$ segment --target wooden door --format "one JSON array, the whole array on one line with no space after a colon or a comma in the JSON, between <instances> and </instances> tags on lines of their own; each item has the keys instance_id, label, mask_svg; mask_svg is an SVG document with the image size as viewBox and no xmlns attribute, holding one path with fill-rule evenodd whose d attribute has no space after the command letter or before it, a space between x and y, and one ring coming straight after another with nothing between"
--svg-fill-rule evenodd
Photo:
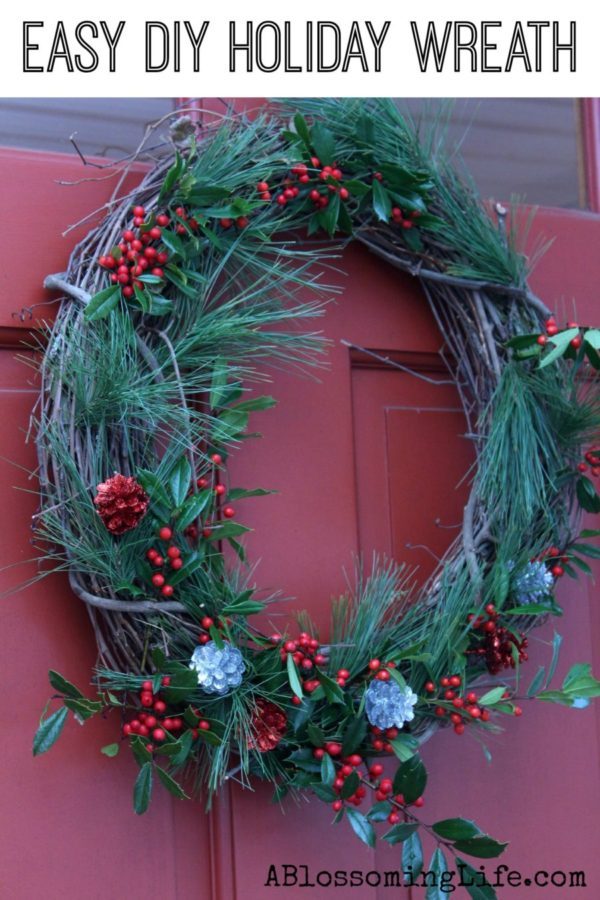
<instances>
[{"instance_id":1,"label":"wooden door","mask_svg":"<svg viewBox=\"0 0 600 900\"><path fill-rule=\"evenodd\" d=\"M296 598L294 606L308 609L326 634L330 596L344 590L344 566L351 575L354 554L388 553L427 570L431 552L440 555L459 521L465 486L459 483L472 458L454 390L447 381L437 353L442 344L417 284L354 247L342 261L344 294L329 309L324 328L333 342L327 370L318 381L276 371L272 391L280 401L277 409L254 416L264 440L249 442L234 463L237 484L278 489L278 494L246 503L245 520L255 528L248 541L250 559L261 559L256 580ZM332 829L330 809L318 802L272 806L269 790L258 784L255 793L226 790L209 817L199 804L183 804L158 794L148 814L138 819L131 810L132 760L102 758L97 748L115 739L111 725L100 721L82 729L70 722L68 735L45 758L31 759L31 739L47 688L46 671L55 665L76 682L85 683L95 658L87 615L59 575L4 599L2 672L5 718L0 896L18 900L91 897L107 900L154 895L176 900L258 900L307 894L300 867L296 887L265 887L270 865L310 866L309 879L318 871L390 869L400 866L399 849L385 848L374 855L355 840L345 824ZM498 837L513 840L505 860L525 873L535 869L586 869L589 899L600 895L595 829L598 800L598 718L595 712L544 708L541 704L511 723L494 745L494 764L488 767L477 744L449 733L438 737L424 749L431 777L424 811L429 820L458 813L473 818ZM32 324L11 314L42 299L42 276L62 267L74 239L61 240L60 231L106 199L111 182L91 182L74 189L57 186L55 180L80 178L81 169L66 157L6 151L0 157L6 205L15 210L0 249L0 389L4 422L0 438L0 486L5 517L2 564L25 563L2 574L2 590L9 590L35 574L28 537L36 496L12 488L34 489L26 473L35 466L32 448L24 443L28 415L36 395L30 372L14 359L18 340ZM589 216L552 212L539 214L537 229L558 238L533 281L550 305L576 295L580 318L593 318L600 263L594 249L600 235L600 221ZM595 658L600 630L589 584L574 590L564 587L566 649L561 664ZM378 364L341 341L380 352L415 368L429 381ZM357 900L387 896L391 892L365 886L350 891ZM315 886L307 890L316 899L349 894ZM530 667L533 672L544 647L536 641ZM424 895L421 889L394 893L416 900ZM545 641L552 635L546 628L538 636ZM50 306L34 315L52 315Z\"/></svg>"}]
</instances>

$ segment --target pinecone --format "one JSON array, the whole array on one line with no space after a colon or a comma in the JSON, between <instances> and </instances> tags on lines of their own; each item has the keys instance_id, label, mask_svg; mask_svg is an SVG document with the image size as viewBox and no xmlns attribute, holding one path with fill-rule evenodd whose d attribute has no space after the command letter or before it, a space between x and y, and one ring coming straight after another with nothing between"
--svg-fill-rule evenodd
<instances>
[{"instance_id":1,"label":"pinecone","mask_svg":"<svg viewBox=\"0 0 600 900\"><path fill-rule=\"evenodd\" d=\"M504 626L497 626L495 631L486 634L482 643L477 649L469 649L467 653L477 655L484 658L489 672L493 675L498 674L502 669L515 668L515 659L513 653L513 646L517 650L519 662L525 662L528 658L526 650L528 643L527 637L523 634L518 637Z\"/></svg>"},{"instance_id":2,"label":"pinecone","mask_svg":"<svg viewBox=\"0 0 600 900\"><path fill-rule=\"evenodd\" d=\"M282 709L269 701L258 697L252 720L253 737L248 740L249 749L255 749L262 753L272 750L278 745L285 733L287 725L287 716Z\"/></svg>"},{"instance_id":3,"label":"pinecone","mask_svg":"<svg viewBox=\"0 0 600 900\"><path fill-rule=\"evenodd\" d=\"M139 483L131 476L127 477L117 473L97 486L97 494L94 501L97 511L108 531L115 535L120 535L136 527L147 512L149 501L149 497Z\"/></svg>"}]
</instances>

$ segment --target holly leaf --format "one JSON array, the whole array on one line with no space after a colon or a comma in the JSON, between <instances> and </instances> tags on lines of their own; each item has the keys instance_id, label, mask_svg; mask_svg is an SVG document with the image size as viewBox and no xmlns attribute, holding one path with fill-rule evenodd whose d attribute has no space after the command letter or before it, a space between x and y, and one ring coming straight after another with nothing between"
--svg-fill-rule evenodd
<instances>
[{"instance_id":1,"label":"holly leaf","mask_svg":"<svg viewBox=\"0 0 600 900\"><path fill-rule=\"evenodd\" d=\"M396 772L393 783L393 790L394 794L403 794L406 803L412 803L424 793L427 781L427 773L424 765L419 755L415 754L405 762L400 765Z\"/></svg>"},{"instance_id":2,"label":"holly leaf","mask_svg":"<svg viewBox=\"0 0 600 900\"><path fill-rule=\"evenodd\" d=\"M295 662L291 653L288 653L287 658L287 670L290 686L294 694L302 701L303 696L302 687Z\"/></svg>"},{"instance_id":3,"label":"holly leaf","mask_svg":"<svg viewBox=\"0 0 600 900\"><path fill-rule=\"evenodd\" d=\"M321 761L321 779L324 784L332 788L336 775L335 768L332 760L329 754L325 753Z\"/></svg>"},{"instance_id":4,"label":"holly leaf","mask_svg":"<svg viewBox=\"0 0 600 900\"><path fill-rule=\"evenodd\" d=\"M343 756L347 756L355 752L363 741L366 736L367 726L365 716L357 716L350 720L342 739L342 752Z\"/></svg>"},{"instance_id":5,"label":"holly leaf","mask_svg":"<svg viewBox=\"0 0 600 900\"><path fill-rule=\"evenodd\" d=\"M340 792L340 796L344 799L349 799L356 791L360 784L360 779L358 773L355 771L348 776L346 778Z\"/></svg>"},{"instance_id":6,"label":"holly leaf","mask_svg":"<svg viewBox=\"0 0 600 900\"><path fill-rule=\"evenodd\" d=\"M560 332L549 339L549 343L553 345L551 350L544 353L539 364L540 369L544 368L555 361L559 358L564 355L568 348L572 339L579 335L579 328L571 328Z\"/></svg>"},{"instance_id":7,"label":"holly leaf","mask_svg":"<svg viewBox=\"0 0 600 900\"><path fill-rule=\"evenodd\" d=\"M417 739L410 735L401 733L396 738L390 741L395 755L401 762L405 762L417 753L419 745Z\"/></svg>"},{"instance_id":8,"label":"holly leaf","mask_svg":"<svg viewBox=\"0 0 600 900\"><path fill-rule=\"evenodd\" d=\"M322 166L333 164L335 151L335 139L333 133L324 125L318 121L311 127L310 139L315 152L320 161Z\"/></svg>"},{"instance_id":9,"label":"holly leaf","mask_svg":"<svg viewBox=\"0 0 600 900\"><path fill-rule=\"evenodd\" d=\"M187 496L191 483L191 467L188 458L184 456L179 459L174 467L169 478L169 486L171 494L175 507L181 507Z\"/></svg>"},{"instance_id":10,"label":"holly leaf","mask_svg":"<svg viewBox=\"0 0 600 900\"><path fill-rule=\"evenodd\" d=\"M497 894L488 882L484 879L485 883L481 885L482 876L481 872L472 868L469 864L457 856L456 861L457 867L460 873L462 881L469 896L474 900L497 900ZM468 876L468 879L464 876Z\"/></svg>"},{"instance_id":11,"label":"holly leaf","mask_svg":"<svg viewBox=\"0 0 600 900\"><path fill-rule=\"evenodd\" d=\"M211 501L212 495L210 490L204 490L187 498L181 507L177 517L177 527L182 531L197 518Z\"/></svg>"},{"instance_id":12,"label":"holly leaf","mask_svg":"<svg viewBox=\"0 0 600 900\"><path fill-rule=\"evenodd\" d=\"M418 831L419 825L415 823L398 823L382 836L384 840L391 845L405 842L415 833Z\"/></svg>"},{"instance_id":13,"label":"holly leaf","mask_svg":"<svg viewBox=\"0 0 600 900\"><path fill-rule=\"evenodd\" d=\"M106 317L119 304L121 288L120 285L113 285L95 294L86 305L84 311L84 317L89 321L96 321Z\"/></svg>"},{"instance_id":14,"label":"holly leaf","mask_svg":"<svg viewBox=\"0 0 600 900\"><path fill-rule=\"evenodd\" d=\"M180 785L163 769L159 766L157 766L156 771L161 782L166 789L174 796L179 799L189 799L188 796Z\"/></svg>"},{"instance_id":15,"label":"holly leaf","mask_svg":"<svg viewBox=\"0 0 600 900\"><path fill-rule=\"evenodd\" d=\"M372 848L376 845L376 835L373 826L365 816L357 810L349 807L347 809L347 817L353 830L363 843Z\"/></svg>"},{"instance_id":16,"label":"holly leaf","mask_svg":"<svg viewBox=\"0 0 600 900\"><path fill-rule=\"evenodd\" d=\"M389 815L392 811L392 805L387 801L379 801L373 805L367 814L368 819L373 822L381 822L386 821Z\"/></svg>"},{"instance_id":17,"label":"holly leaf","mask_svg":"<svg viewBox=\"0 0 600 900\"><path fill-rule=\"evenodd\" d=\"M49 680L52 687L60 693L68 697L75 698L82 698L83 694L70 682L57 672L53 670L49 670Z\"/></svg>"},{"instance_id":18,"label":"holly leaf","mask_svg":"<svg viewBox=\"0 0 600 900\"><path fill-rule=\"evenodd\" d=\"M433 831L440 837L453 841L469 839L482 834L481 830L473 821L460 818L451 818L438 821L432 825Z\"/></svg>"},{"instance_id":19,"label":"holly leaf","mask_svg":"<svg viewBox=\"0 0 600 900\"><path fill-rule=\"evenodd\" d=\"M505 686L501 685L492 689L484 694L478 701L479 706L492 706L501 700L506 690Z\"/></svg>"},{"instance_id":20,"label":"holly leaf","mask_svg":"<svg viewBox=\"0 0 600 900\"><path fill-rule=\"evenodd\" d=\"M112 743L102 747L100 752L106 756L112 758L117 756L121 746L117 743Z\"/></svg>"},{"instance_id":21,"label":"holly leaf","mask_svg":"<svg viewBox=\"0 0 600 900\"><path fill-rule=\"evenodd\" d=\"M478 858L495 858L501 855L509 844L501 843L486 835L480 835L469 839L454 841L454 848L459 851Z\"/></svg>"},{"instance_id":22,"label":"holly leaf","mask_svg":"<svg viewBox=\"0 0 600 900\"><path fill-rule=\"evenodd\" d=\"M428 871L432 872L435 876L432 884L427 887L425 896L425 900L446 900L447 894L443 880L443 876L448 870L447 861L442 851L439 847L434 851L429 864Z\"/></svg>"},{"instance_id":23,"label":"holly leaf","mask_svg":"<svg viewBox=\"0 0 600 900\"><path fill-rule=\"evenodd\" d=\"M36 756L44 753L51 748L61 734L68 715L68 708L62 707L51 715L41 723L35 734L33 744L33 755Z\"/></svg>"},{"instance_id":24,"label":"holly leaf","mask_svg":"<svg viewBox=\"0 0 600 900\"><path fill-rule=\"evenodd\" d=\"M377 179L375 179L372 186L373 196L373 209L376 216L379 221L388 222L391 214L392 205L390 195Z\"/></svg>"},{"instance_id":25,"label":"holly leaf","mask_svg":"<svg viewBox=\"0 0 600 900\"><path fill-rule=\"evenodd\" d=\"M152 763L147 761L142 766L138 774L134 787L133 798L134 809L137 815L143 814L148 808L151 796L153 780Z\"/></svg>"},{"instance_id":26,"label":"holly leaf","mask_svg":"<svg viewBox=\"0 0 600 900\"><path fill-rule=\"evenodd\" d=\"M577 479L576 486L576 491L578 502L585 511L592 513L596 513L600 512L600 499L591 480L585 476L582 476Z\"/></svg>"},{"instance_id":27,"label":"holly leaf","mask_svg":"<svg viewBox=\"0 0 600 900\"><path fill-rule=\"evenodd\" d=\"M411 875L405 875L405 882L411 881L414 884L422 870L423 866L423 849L421 839L416 829L403 843L402 854L402 867L405 872Z\"/></svg>"}]
</instances>

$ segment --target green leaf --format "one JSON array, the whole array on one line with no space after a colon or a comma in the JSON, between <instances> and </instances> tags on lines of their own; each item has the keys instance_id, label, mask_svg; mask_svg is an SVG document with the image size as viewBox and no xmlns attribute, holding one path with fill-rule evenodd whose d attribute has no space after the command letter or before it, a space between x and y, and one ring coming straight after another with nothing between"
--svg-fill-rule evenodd
<instances>
[{"instance_id":1,"label":"green leaf","mask_svg":"<svg viewBox=\"0 0 600 900\"><path fill-rule=\"evenodd\" d=\"M329 803L338 798L333 788L320 782L311 782L310 785L311 790L323 801Z\"/></svg>"},{"instance_id":2,"label":"green leaf","mask_svg":"<svg viewBox=\"0 0 600 900\"><path fill-rule=\"evenodd\" d=\"M558 663L560 650L563 640L562 636L556 632L554 632L552 644L553 652L551 662L548 671L545 687L547 688L553 679Z\"/></svg>"},{"instance_id":3,"label":"green leaf","mask_svg":"<svg viewBox=\"0 0 600 900\"><path fill-rule=\"evenodd\" d=\"M311 137L308 126L303 116L298 112L294 117L294 125L295 129L309 153L311 149Z\"/></svg>"},{"instance_id":4,"label":"green leaf","mask_svg":"<svg viewBox=\"0 0 600 900\"><path fill-rule=\"evenodd\" d=\"M357 716L350 720L342 739L342 755L347 756L354 753L359 747L365 738L367 729L366 717L362 716Z\"/></svg>"},{"instance_id":5,"label":"green leaf","mask_svg":"<svg viewBox=\"0 0 600 900\"><path fill-rule=\"evenodd\" d=\"M579 335L579 328L571 328L561 332L548 339L553 346L551 350L544 353L539 364L540 369L545 367L552 363L562 356L568 348L572 339Z\"/></svg>"},{"instance_id":6,"label":"green leaf","mask_svg":"<svg viewBox=\"0 0 600 900\"><path fill-rule=\"evenodd\" d=\"M575 556L570 556L570 562L586 574L592 576L593 572L589 564L580 558Z\"/></svg>"},{"instance_id":7,"label":"green leaf","mask_svg":"<svg viewBox=\"0 0 600 900\"><path fill-rule=\"evenodd\" d=\"M152 790L153 775L151 762L146 762L141 768L135 782L133 795L134 811L139 815L144 813L148 808L151 796Z\"/></svg>"},{"instance_id":8,"label":"green leaf","mask_svg":"<svg viewBox=\"0 0 600 900\"><path fill-rule=\"evenodd\" d=\"M256 489L248 489L234 488L229 491L227 496L230 501L255 497L260 497L278 493L275 491L258 488Z\"/></svg>"},{"instance_id":9,"label":"green leaf","mask_svg":"<svg viewBox=\"0 0 600 900\"><path fill-rule=\"evenodd\" d=\"M433 854L429 864L428 871L432 872L435 876L433 884L428 885L425 896L425 900L446 900L447 896L446 885L443 875L448 871L447 861L442 851L438 846Z\"/></svg>"},{"instance_id":10,"label":"green leaf","mask_svg":"<svg viewBox=\"0 0 600 900\"><path fill-rule=\"evenodd\" d=\"M520 334L515 336L505 343L507 347L518 350L527 349L533 345L537 345L537 340L539 336L539 333L531 333L527 334Z\"/></svg>"},{"instance_id":11,"label":"green leaf","mask_svg":"<svg viewBox=\"0 0 600 900\"><path fill-rule=\"evenodd\" d=\"M162 316L172 312L174 307L173 302L169 299L161 295L153 293L148 294L150 301L150 307L147 314L157 316Z\"/></svg>"},{"instance_id":12,"label":"green leaf","mask_svg":"<svg viewBox=\"0 0 600 900\"><path fill-rule=\"evenodd\" d=\"M456 863L466 890L472 900L497 900L497 894L485 878L481 871L474 870L466 861L456 856ZM482 878L485 883L482 884Z\"/></svg>"},{"instance_id":13,"label":"green leaf","mask_svg":"<svg viewBox=\"0 0 600 900\"><path fill-rule=\"evenodd\" d=\"M386 821L389 815L392 811L392 805L387 801L379 801L373 805L367 814L367 818L371 821L376 822L381 822Z\"/></svg>"},{"instance_id":14,"label":"green leaf","mask_svg":"<svg viewBox=\"0 0 600 900\"><path fill-rule=\"evenodd\" d=\"M355 771L345 778L344 784L340 792L340 796L344 799L349 799L356 791L360 784L360 778L356 771Z\"/></svg>"},{"instance_id":15,"label":"green leaf","mask_svg":"<svg viewBox=\"0 0 600 900\"><path fill-rule=\"evenodd\" d=\"M121 746L117 743L112 743L102 747L100 752L108 757L112 758L117 756Z\"/></svg>"},{"instance_id":16,"label":"green leaf","mask_svg":"<svg viewBox=\"0 0 600 900\"><path fill-rule=\"evenodd\" d=\"M210 490L204 490L187 498L181 507L177 517L177 527L182 531L195 520L211 501L212 495Z\"/></svg>"},{"instance_id":17,"label":"green leaf","mask_svg":"<svg viewBox=\"0 0 600 900\"><path fill-rule=\"evenodd\" d=\"M492 689L484 694L478 701L479 706L492 706L496 703L501 700L506 689L506 687L502 685Z\"/></svg>"},{"instance_id":18,"label":"green leaf","mask_svg":"<svg viewBox=\"0 0 600 900\"><path fill-rule=\"evenodd\" d=\"M192 473L190 463L186 456L182 456L173 469L169 481L169 485L173 502L176 507L181 507L185 500L190 489Z\"/></svg>"},{"instance_id":19,"label":"green leaf","mask_svg":"<svg viewBox=\"0 0 600 900\"><path fill-rule=\"evenodd\" d=\"M310 139L315 152L320 161L322 166L333 164L335 151L335 139L333 133L324 125L318 120L311 129L310 135Z\"/></svg>"},{"instance_id":20,"label":"green leaf","mask_svg":"<svg viewBox=\"0 0 600 900\"><path fill-rule=\"evenodd\" d=\"M113 285L95 294L86 305L84 311L84 317L89 321L96 321L108 316L113 309L119 304L121 288L120 285Z\"/></svg>"},{"instance_id":21,"label":"green leaf","mask_svg":"<svg viewBox=\"0 0 600 900\"><path fill-rule=\"evenodd\" d=\"M157 765L156 771L161 782L166 789L174 796L179 799L190 799L183 789L165 770L158 766Z\"/></svg>"},{"instance_id":22,"label":"green leaf","mask_svg":"<svg viewBox=\"0 0 600 900\"><path fill-rule=\"evenodd\" d=\"M317 677L322 687L328 703L345 703L344 694L338 683L321 671L317 671Z\"/></svg>"},{"instance_id":23,"label":"green leaf","mask_svg":"<svg viewBox=\"0 0 600 900\"><path fill-rule=\"evenodd\" d=\"M36 732L33 743L33 755L36 756L45 752L51 748L61 734L68 715L68 710L65 706L61 708L44 720L39 727Z\"/></svg>"},{"instance_id":24,"label":"green leaf","mask_svg":"<svg viewBox=\"0 0 600 900\"><path fill-rule=\"evenodd\" d=\"M265 609L265 604L258 601L248 600L246 601L228 605L223 608L222 613L225 615L237 615L246 616L255 615L261 612Z\"/></svg>"},{"instance_id":25,"label":"green leaf","mask_svg":"<svg viewBox=\"0 0 600 900\"><path fill-rule=\"evenodd\" d=\"M49 680L52 687L60 693L68 697L77 698L82 698L83 694L70 682L57 672L53 670L49 670Z\"/></svg>"},{"instance_id":26,"label":"green leaf","mask_svg":"<svg viewBox=\"0 0 600 900\"><path fill-rule=\"evenodd\" d=\"M319 214L322 225L330 237L334 235L336 230L340 211L340 198L338 194L334 194L329 203Z\"/></svg>"},{"instance_id":27,"label":"green leaf","mask_svg":"<svg viewBox=\"0 0 600 900\"><path fill-rule=\"evenodd\" d=\"M416 881L423 868L423 852L422 843L418 831L414 831L403 843L402 854L402 868L412 876L412 883ZM405 876L405 881L410 881L411 878Z\"/></svg>"},{"instance_id":28,"label":"green leaf","mask_svg":"<svg viewBox=\"0 0 600 900\"><path fill-rule=\"evenodd\" d=\"M185 243L177 234L172 231L167 230L163 230L161 239L163 244L174 254L185 259L187 255L187 248Z\"/></svg>"},{"instance_id":29,"label":"green leaf","mask_svg":"<svg viewBox=\"0 0 600 900\"><path fill-rule=\"evenodd\" d=\"M395 755L401 762L405 762L417 753L419 746L418 740L409 734L400 733L396 738L390 741Z\"/></svg>"},{"instance_id":30,"label":"green leaf","mask_svg":"<svg viewBox=\"0 0 600 900\"><path fill-rule=\"evenodd\" d=\"M373 196L373 209L377 218L379 221L388 222L391 214L392 205L390 195L377 179L375 179L372 186Z\"/></svg>"},{"instance_id":31,"label":"green leaf","mask_svg":"<svg viewBox=\"0 0 600 900\"><path fill-rule=\"evenodd\" d=\"M527 697L533 697L541 687L544 680L545 674L545 666L540 666L536 674L532 680L527 691Z\"/></svg>"},{"instance_id":32,"label":"green leaf","mask_svg":"<svg viewBox=\"0 0 600 900\"><path fill-rule=\"evenodd\" d=\"M405 842L414 834L418 831L419 825L415 823L398 823L383 835L383 840L392 845Z\"/></svg>"},{"instance_id":33,"label":"green leaf","mask_svg":"<svg viewBox=\"0 0 600 900\"><path fill-rule=\"evenodd\" d=\"M194 738L190 730L187 730L181 737L178 742L179 748L177 752L172 759L173 765L178 767L184 764L189 757L193 743Z\"/></svg>"},{"instance_id":34,"label":"green leaf","mask_svg":"<svg viewBox=\"0 0 600 900\"><path fill-rule=\"evenodd\" d=\"M176 156L175 161L167 172L160 190L159 199L159 203L169 194L174 186L185 170L185 163L178 151L176 151Z\"/></svg>"},{"instance_id":35,"label":"green leaf","mask_svg":"<svg viewBox=\"0 0 600 900\"><path fill-rule=\"evenodd\" d=\"M66 707L73 712L76 718L84 722L96 714L101 711L103 705L101 701L94 701L83 698L65 698L63 702Z\"/></svg>"},{"instance_id":36,"label":"green leaf","mask_svg":"<svg viewBox=\"0 0 600 900\"><path fill-rule=\"evenodd\" d=\"M409 759L398 767L393 782L393 790L394 794L402 794L406 803L411 804L424 793L427 781L427 773L424 765L419 755L415 754Z\"/></svg>"},{"instance_id":37,"label":"green leaf","mask_svg":"<svg viewBox=\"0 0 600 900\"><path fill-rule=\"evenodd\" d=\"M347 812L347 817L350 824L356 835L368 846L374 848L376 841L376 836L375 831L372 825L364 815L355 809L348 807Z\"/></svg>"},{"instance_id":38,"label":"green leaf","mask_svg":"<svg viewBox=\"0 0 600 900\"><path fill-rule=\"evenodd\" d=\"M288 652L287 659L287 668L288 678L292 692L300 699L304 698L301 684L296 665L292 654Z\"/></svg>"},{"instance_id":39,"label":"green leaf","mask_svg":"<svg viewBox=\"0 0 600 900\"><path fill-rule=\"evenodd\" d=\"M465 840L459 840L454 842L454 848L459 851L478 858L495 858L501 855L509 844L501 843L486 835L481 835Z\"/></svg>"},{"instance_id":40,"label":"green leaf","mask_svg":"<svg viewBox=\"0 0 600 900\"><path fill-rule=\"evenodd\" d=\"M569 550L575 550L580 553L591 558L596 559L600 559L600 547L590 544L575 543L570 546Z\"/></svg>"},{"instance_id":41,"label":"green leaf","mask_svg":"<svg viewBox=\"0 0 600 900\"><path fill-rule=\"evenodd\" d=\"M136 761L140 767L147 763L151 762L152 758L152 754L147 749L147 744L148 738L142 739L142 736L136 735L130 742L130 748ZM161 745L161 747L167 745Z\"/></svg>"},{"instance_id":42,"label":"green leaf","mask_svg":"<svg viewBox=\"0 0 600 900\"><path fill-rule=\"evenodd\" d=\"M432 825L434 832L442 838L454 841L459 840L469 839L482 834L481 830L473 821L460 818L451 818L438 821Z\"/></svg>"},{"instance_id":43,"label":"green leaf","mask_svg":"<svg viewBox=\"0 0 600 900\"><path fill-rule=\"evenodd\" d=\"M251 530L249 527L233 522L225 522L214 527L209 540L213 542L240 536Z\"/></svg>"},{"instance_id":44,"label":"green leaf","mask_svg":"<svg viewBox=\"0 0 600 900\"><path fill-rule=\"evenodd\" d=\"M517 606L510 609L503 610L502 615L533 615L531 616L546 614L553 611L552 606L541 604L526 604L521 606Z\"/></svg>"},{"instance_id":45,"label":"green leaf","mask_svg":"<svg viewBox=\"0 0 600 900\"><path fill-rule=\"evenodd\" d=\"M325 753L321 761L321 779L324 784L332 788L332 786L336 776L335 768L332 760L329 754Z\"/></svg>"},{"instance_id":46,"label":"green leaf","mask_svg":"<svg viewBox=\"0 0 600 900\"><path fill-rule=\"evenodd\" d=\"M149 495L152 501L157 503L164 507L165 511L169 509L171 504L162 481L156 473L145 469L137 469L137 479Z\"/></svg>"},{"instance_id":47,"label":"green leaf","mask_svg":"<svg viewBox=\"0 0 600 900\"><path fill-rule=\"evenodd\" d=\"M307 734L313 746L317 748L323 747L325 743L325 736L323 731L317 726L309 722L307 726Z\"/></svg>"},{"instance_id":48,"label":"green leaf","mask_svg":"<svg viewBox=\"0 0 600 900\"><path fill-rule=\"evenodd\" d=\"M600 498L596 492L595 487L591 480L585 476L582 476L577 479L576 486L576 492L579 503L584 510L591 513L596 513L600 512Z\"/></svg>"}]
</instances>

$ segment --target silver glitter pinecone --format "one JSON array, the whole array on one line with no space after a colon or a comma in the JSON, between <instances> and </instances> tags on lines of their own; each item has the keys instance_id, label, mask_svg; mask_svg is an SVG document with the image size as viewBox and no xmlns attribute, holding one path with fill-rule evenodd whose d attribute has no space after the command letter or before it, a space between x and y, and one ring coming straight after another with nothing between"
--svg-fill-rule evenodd
<instances>
[{"instance_id":1,"label":"silver glitter pinecone","mask_svg":"<svg viewBox=\"0 0 600 900\"><path fill-rule=\"evenodd\" d=\"M230 690L239 686L246 667L241 652L236 648L225 642L222 648L218 648L214 640L196 647L191 658L190 667L197 672L199 686L206 693L224 694Z\"/></svg>"},{"instance_id":2,"label":"silver glitter pinecone","mask_svg":"<svg viewBox=\"0 0 600 900\"><path fill-rule=\"evenodd\" d=\"M395 681L386 682L374 679L369 686L366 693L366 714L371 725L384 729L395 727L400 728L407 722L414 718L414 706L417 702L418 698L409 686L401 687Z\"/></svg>"},{"instance_id":3,"label":"silver glitter pinecone","mask_svg":"<svg viewBox=\"0 0 600 900\"><path fill-rule=\"evenodd\" d=\"M519 606L541 602L551 594L554 584L554 577L543 562L536 561L527 564L514 579L513 586L513 595Z\"/></svg>"}]
</instances>

